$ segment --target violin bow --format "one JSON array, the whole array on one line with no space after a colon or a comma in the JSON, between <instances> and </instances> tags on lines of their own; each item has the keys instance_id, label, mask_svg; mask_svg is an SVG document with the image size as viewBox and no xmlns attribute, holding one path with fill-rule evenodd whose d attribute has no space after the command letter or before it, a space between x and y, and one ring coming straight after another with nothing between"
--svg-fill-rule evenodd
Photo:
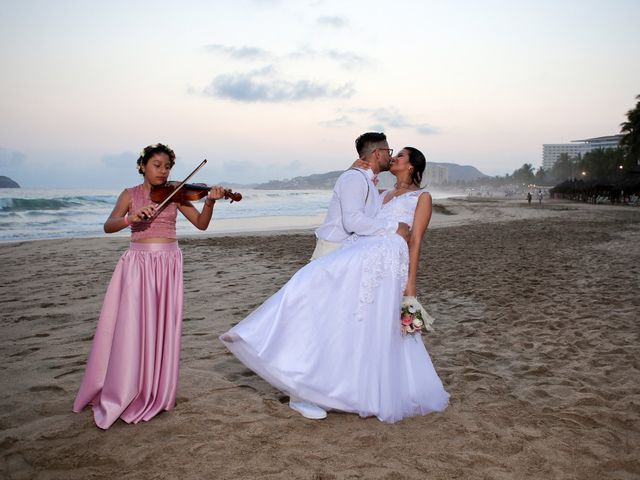
<instances>
[{"instance_id":1,"label":"violin bow","mask_svg":"<svg viewBox=\"0 0 640 480\"><path fill-rule=\"evenodd\" d=\"M158 205L156 212L159 212L167 203L171 201L172 197L176 195L193 176L207 163L207 159L205 159L177 186L174 190L162 203Z\"/></svg>"}]
</instances>

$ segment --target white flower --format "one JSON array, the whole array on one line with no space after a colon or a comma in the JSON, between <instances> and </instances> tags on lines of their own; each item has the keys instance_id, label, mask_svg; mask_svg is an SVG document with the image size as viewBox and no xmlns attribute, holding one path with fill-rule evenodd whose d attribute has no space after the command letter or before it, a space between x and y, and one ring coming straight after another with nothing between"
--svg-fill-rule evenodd
<instances>
[{"instance_id":1,"label":"white flower","mask_svg":"<svg viewBox=\"0 0 640 480\"><path fill-rule=\"evenodd\" d=\"M411 313L415 313L416 311L416 307L413 305L411 305L408 307L408 311Z\"/></svg>"},{"instance_id":2,"label":"white flower","mask_svg":"<svg viewBox=\"0 0 640 480\"><path fill-rule=\"evenodd\" d=\"M423 323L420 319L416 318L413 321L413 326L417 327L417 328L422 326L423 324Z\"/></svg>"}]
</instances>

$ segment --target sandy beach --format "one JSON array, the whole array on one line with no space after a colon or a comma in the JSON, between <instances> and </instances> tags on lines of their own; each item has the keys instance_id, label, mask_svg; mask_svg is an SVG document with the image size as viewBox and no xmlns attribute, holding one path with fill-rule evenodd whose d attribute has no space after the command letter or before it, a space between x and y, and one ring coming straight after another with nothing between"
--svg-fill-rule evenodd
<instances>
[{"instance_id":1,"label":"sandy beach","mask_svg":"<svg viewBox=\"0 0 640 480\"><path fill-rule=\"evenodd\" d=\"M146 423L131 426L119 420L106 432L94 426L90 408L79 414L71 413L108 281L128 241L122 238L72 239L0 244L2 315L0 353L0 474L6 479L356 479L640 479L640 209L550 201L528 206L523 200L463 199L440 200L424 242L417 296L436 319L435 331L423 338L451 399L450 407L443 413L411 418L393 425L332 411L324 421L307 421L287 407L287 398L238 362L216 338L278 289L307 260L315 245L312 230L225 235L180 239L185 259L185 307L178 406Z\"/></svg>"}]
</instances>

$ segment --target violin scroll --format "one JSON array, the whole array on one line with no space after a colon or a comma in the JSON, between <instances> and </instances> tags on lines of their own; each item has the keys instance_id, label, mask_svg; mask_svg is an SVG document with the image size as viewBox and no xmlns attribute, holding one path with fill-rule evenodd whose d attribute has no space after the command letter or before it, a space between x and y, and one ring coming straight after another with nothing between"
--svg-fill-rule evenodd
<instances>
[{"instance_id":1,"label":"violin scroll","mask_svg":"<svg viewBox=\"0 0 640 480\"><path fill-rule=\"evenodd\" d=\"M233 192L233 191L229 189L225 189L224 192L224 198L226 199L230 199L230 203L237 202L243 199L241 194L237 192Z\"/></svg>"}]
</instances>

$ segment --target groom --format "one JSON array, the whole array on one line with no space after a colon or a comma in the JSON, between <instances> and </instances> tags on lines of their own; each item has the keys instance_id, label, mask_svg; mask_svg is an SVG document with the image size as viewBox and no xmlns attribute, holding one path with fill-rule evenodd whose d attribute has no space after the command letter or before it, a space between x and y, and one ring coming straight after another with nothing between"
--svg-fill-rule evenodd
<instances>
[{"instance_id":1,"label":"groom","mask_svg":"<svg viewBox=\"0 0 640 480\"><path fill-rule=\"evenodd\" d=\"M315 232L317 240L315 249L311 258L312 260L337 250L345 239L354 234L365 236L396 232L407 240L410 232L407 224L374 218L381 207L382 200L372 179L383 171L388 171L392 152L389 147L385 133L368 132L359 136L355 142L357 152L360 160L368 164L371 169L351 168L340 175L336 182L324 222Z\"/></svg>"},{"instance_id":2,"label":"groom","mask_svg":"<svg viewBox=\"0 0 640 480\"><path fill-rule=\"evenodd\" d=\"M382 200L373 181L374 176L383 171L388 171L392 153L384 133L368 132L359 136L355 143L360 160L369 165L371 169L351 168L341 174L336 183L324 223L316 231L317 242L311 260L324 256L338 249L344 240L354 233L363 236L390 233L397 233L405 239L409 239L409 226L405 223L375 218L382 205ZM322 419L327 417L326 410L315 404L291 396L289 406L307 419Z\"/></svg>"}]
</instances>

